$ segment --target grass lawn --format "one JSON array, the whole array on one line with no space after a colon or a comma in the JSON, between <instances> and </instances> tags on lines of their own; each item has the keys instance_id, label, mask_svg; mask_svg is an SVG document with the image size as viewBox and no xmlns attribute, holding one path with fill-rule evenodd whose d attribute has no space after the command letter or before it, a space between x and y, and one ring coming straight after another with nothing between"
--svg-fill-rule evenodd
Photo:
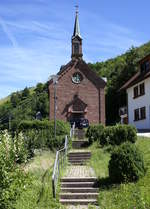
<instances>
[{"instance_id":1,"label":"grass lawn","mask_svg":"<svg viewBox=\"0 0 150 209\"><path fill-rule=\"evenodd\" d=\"M144 160L147 171L145 176L137 182L135 183L129 183L118 185L110 185L108 182L108 163L110 158L110 154L104 149L98 148L99 147L95 144L94 144L90 147L92 152L92 156L90 164L95 170L97 176L99 177L100 181L100 189L98 201L101 209L150 209L150 139L148 138L138 137L138 141L137 139L136 145L142 152L144 156Z\"/></svg>"},{"instance_id":2,"label":"grass lawn","mask_svg":"<svg viewBox=\"0 0 150 209\"><path fill-rule=\"evenodd\" d=\"M7 96L7 97L0 99L0 105L1 105L10 100L10 96Z\"/></svg>"},{"instance_id":3,"label":"grass lawn","mask_svg":"<svg viewBox=\"0 0 150 209\"><path fill-rule=\"evenodd\" d=\"M56 200L52 198L52 186L51 181L54 159L55 159L55 155L56 154L51 151L47 150L48 151L38 151L36 155L24 168L25 172L29 172L31 175L31 184L21 195L17 201L16 205L15 206L16 209L51 209L56 208L54 209L60 208L60 206L58 200L58 196Z\"/></svg>"}]
</instances>

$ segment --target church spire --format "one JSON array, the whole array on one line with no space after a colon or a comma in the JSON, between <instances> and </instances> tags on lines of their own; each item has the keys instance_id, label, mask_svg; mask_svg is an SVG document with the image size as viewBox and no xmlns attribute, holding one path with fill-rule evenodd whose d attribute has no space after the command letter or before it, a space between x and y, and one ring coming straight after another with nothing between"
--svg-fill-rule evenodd
<instances>
[{"instance_id":1,"label":"church spire","mask_svg":"<svg viewBox=\"0 0 150 209\"><path fill-rule=\"evenodd\" d=\"M72 59L82 59L82 39L80 33L79 21L78 16L78 6L76 6L76 14L75 19L74 30L72 38Z\"/></svg>"},{"instance_id":2,"label":"church spire","mask_svg":"<svg viewBox=\"0 0 150 209\"><path fill-rule=\"evenodd\" d=\"M73 37L77 36L81 37L80 32L79 22L78 15L78 6L76 6L76 14L74 28Z\"/></svg>"}]
</instances>

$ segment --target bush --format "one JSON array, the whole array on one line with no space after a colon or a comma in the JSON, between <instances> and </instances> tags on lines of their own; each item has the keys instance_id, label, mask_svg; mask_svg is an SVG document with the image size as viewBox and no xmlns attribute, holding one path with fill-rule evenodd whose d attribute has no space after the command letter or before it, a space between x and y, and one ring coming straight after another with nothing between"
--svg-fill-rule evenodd
<instances>
[{"instance_id":1,"label":"bush","mask_svg":"<svg viewBox=\"0 0 150 209\"><path fill-rule=\"evenodd\" d=\"M19 126L19 131L23 131L23 132L25 136L26 145L29 153L29 157L32 157L34 154L34 148L39 149L47 147L53 149L58 149L64 145L65 138L65 134L69 136L70 126L69 124L62 121L57 121L56 124L56 138L54 141L54 121L50 121L46 120L43 121L35 120L33 121L22 121Z\"/></svg>"},{"instance_id":2,"label":"bush","mask_svg":"<svg viewBox=\"0 0 150 209\"><path fill-rule=\"evenodd\" d=\"M16 162L24 162L26 159L26 154L25 149L23 145L23 139L22 135L17 136L16 135L14 139L9 135L7 131L3 131L5 132L0 133L0 208L5 209L14 209L13 205L15 202L17 198L22 192L25 188L28 183L29 178L28 177L19 167Z\"/></svg>"},{"instance_id":3,"label":"bush","mask_svg":"<svg viewBox=\"0 0 150 209\"><path fill-rule=\"evenodd\" d=\"M127 142L115 148L111 155L111 158L109 162L109 176L112 181L118 183L128 181L135 181L137 180L145 174L145 170L143 158L141 154L137 148L136 147L136 146L128 142Z\"/></svg>"},{"instance_id":4,"label":"bush","mask_svg":"<svg viewBox=\"0 0 150 209\"><path fill-rule=\"evenodd\" d=\"M25 120L23 121L19 124L18 129L20 131L32 130L33 129L39 130L44 129L42 130L47 129L49 129L50 130L52 135L54 135L54 121L45 120L41 121L37 120L29 121L31 120ZM55 134L60 135L62 135L69 134L70 128L70 127L69 123L65 123L67 122L57 120L56 123L56 129L57 133Z\"/></svg>"},{"instance_id":5,"label":"bush","mask_svg":"<svg viewBox=\"0 0 150 209\"><path fill-rule=\"evenodd\" d=\"M136 128L130 125L118 125L114 126L110 126L106 127L101 135L100 142L100 143L102 146L107 145L119 145L127 141L133 142L134 144L137 139L137 135Z\"/></svg>"},{"instance_id":6,"label":"bush","mask_svg":"<svg viewBox=\"0 0 150 209\"><path fill-rule=\"evenodd\" d=\"M101 124L97 124L99 125L93 125L89 126L86 133L86 137L88 138L90 144L91 144L95 141L96 141L101 138L101 135L104 129L104 126Z\"/></svg>"}]
</instances>

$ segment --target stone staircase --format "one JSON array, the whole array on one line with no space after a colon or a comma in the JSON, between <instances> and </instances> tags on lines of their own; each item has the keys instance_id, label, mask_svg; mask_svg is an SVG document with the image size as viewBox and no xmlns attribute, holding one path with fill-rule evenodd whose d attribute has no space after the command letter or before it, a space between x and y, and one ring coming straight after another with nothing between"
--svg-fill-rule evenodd
<instances>
[{"instance_id":1,"label":"stone staircase","mask_svg":"<svg viewBox=\"0 0 150 209\"><path fill-rule=\"evenodd\" d=\"M98 193L98 189L96 186L97 179L94 177L85 177L81 178L62 178L61 181L61 188L60 199L60 203L65 204L77 205L81 205L96 204L97 202Z\"/></svg>"},{"instance_id":2,"label":"stone staircase","mask_svg":"<svg viewBox=\"0 0 150 209\"><path fill-rule=\"evenodd\" d=\"M73 165L85 165L87 161L91 158L91 152L87 151L89 152L85 151L81 151L83 152L70 152L68 155L68 162Z\"/></svg>"},{"instance_id":3,"label":"stone staircase","mask_svg":"<svg viewBox=\"0 0 150 209\"><path fill-rule=\"evenodd\" d=\"M88 141L86 140L74 140L73 139L72 144L73 149L77 149L84 148L88 146Z\"/></svg>"},{"instance_id":4,"label":"stone staircase","mask_svg":"<svg viewBox=\"0 0 150 209\"><path fill-rule=\"evenodd\" d=\"M86 147L87 145L87 140L83 140L79 139L79 140L72 141L72 146L74 150L68 153L68 160L69 164L67 168L67 172L65 176L66 177L61 178L61 184L60 199L60 203L66 205L85 205L92 204L96 205L97 203L97 199L99 192L98 193L99 190L97 186L97 179L95 176L93 169L87 166L86 164L91 157L91 153L89 150L81 149ZM83 137L81 130L79 130L79 135Z\"/></svg>"}]
</instances>

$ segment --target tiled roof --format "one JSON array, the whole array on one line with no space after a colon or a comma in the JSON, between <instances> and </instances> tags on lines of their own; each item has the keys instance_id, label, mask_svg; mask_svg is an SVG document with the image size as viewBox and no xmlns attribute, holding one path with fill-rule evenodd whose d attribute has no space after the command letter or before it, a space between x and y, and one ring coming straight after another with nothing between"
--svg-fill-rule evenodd
<instances>
[{"instance_id":1,"label":"tiled roof","mask_svg":"<svg viewBox=\"0 0 150 209\"><path fill-rule=\"evenodd\" d=\"M141 73L139 70L133 77L130 77L132 78L128 80L120 89L120 90L124 90L142 81L149 77L150 77L150 71L149 71L145 73Z\"/></svg>"}]
</instances>

